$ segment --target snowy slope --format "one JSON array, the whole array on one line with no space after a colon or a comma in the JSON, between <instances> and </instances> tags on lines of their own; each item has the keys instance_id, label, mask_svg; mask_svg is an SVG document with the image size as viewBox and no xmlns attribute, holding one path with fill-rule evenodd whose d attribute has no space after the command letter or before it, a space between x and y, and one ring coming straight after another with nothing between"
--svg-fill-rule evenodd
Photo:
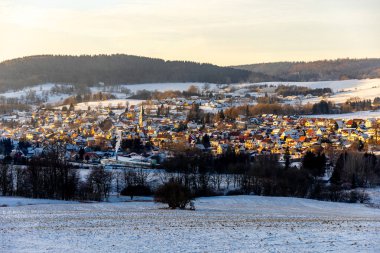
<instances>
[{"instance_id":1,"label":"snowy slope","mask_svg":"<svg viewBox=\"0 0 380 253\"><path fill-rule=\"evenodd\" d=\"M292 85L303 86L311 88L331 88L335 94L329 98L329 100L340 103L345 102L348 98L355 97L370 99L380 96L380 79L366 79L362 80L354 80L332 81L301 82L272 82L252 83L232 84L240 89L234 92L238 94L244 93L244 89L248 86L256 84L281 85ZM194 85L201 89L205 83L152 83L150 84L141 84L121 85L121 87L130 89L133 92L145 89L150 91L159 90L157 91L176 90L185 91L192 85ZM319 102L321 98L313 98L315 99L304 100L305 103L309 102L312 103ZM210 89L216 89L216 84L210 84Z\"/></svg>"},{"instance_id":2,"label":"snowy slope","mask_svg":"<svg viewBox=\"0 0 380 253\"><path fill-rule=\"evenodd\" d=\"M0 96L3 96L9 98L18 98L24 95L24 96L26 95L28 91L33 91L37 92L37 94L38 95L42 95L38 93L41 93L44 91L50 91L51 88L54 87L54 84L42 84L40 85L30 87L15 91L9 91L2 93L0 93Z\"/></svg>"},{"instance_id":3,"label":"snowy slope","mask_svg":"<svg viewBox=\"0 0 380 253\"><path fill-rule=\"evenodd\" d=\"M120 85L121 87L130 89L132 91L130 92L135 92L139 90L144 90L153 91L157 90L163 92L161 91L175 90L184 91L188 89L192 85L196 86L200 89L202 89L204 85L204 83L190 82L186 83L156 83L136 84L128 84ZM216 87L216 84L210 84L211 89Z\"/></svg>"},{"instance_id":4,"label":"snowy slope","mask_svg":"<svg viewBox=\"0 0 380 253\"><path fill-rule=\"evenodd\" d=\"M196 201L196 211L168 210L151 202L106 203L84 204L47 205L0 208L0 252L173 252L337 252L380 252L380 242L378 236L380 229L380 209L369 208L362 205L324 202L312 200L292 198L278 198L251 196L201 198Z\"/></svg>"},{"instance_id":5,"label":"snowy slope","mask_svg":"<svg viewBox=\"0 0 380 253\"><path fill-rule=\"evenodd\" d=\"M238 89L233 93L243 95L247 92L246 87L257 84L280 85L291 85L304 86L312 88L330 88L336 93L327 100L340 103L343 102L352 97L357 97L361 98L372 99L376 97L380 97L380 79L366 79L362 80L327 81L309 82L274 82L252 83L232 84ZM152 91L156 90L160 91L175 90L185 91L192 85L196 85L199 89L203 89L204 83L198 83L191 82L187 83L161 83L139 84L134 84L118 85L119 88L129 88L133 94L134 93L139 90L147 90ZM23 89L19 91L11 91L3 93L0 93L0 95L8 98L26 96L31 91L35 91L37 96L43 96L43 93L49 92L54 85L55 84L43 84ZM56 103L68 97L68 94L50 94L46 98L48 99L47 103ZM90 92L94 93L106 90L111 87L92 87ZM319 102L322 98L312 98L303 100L303 103L312 103ZM127 96L121 92L110 91L112 94L121 99ZM210 90L217 89L217 84L210 84Z\"/></svg>"},{"instance_id":6,"label":"snowy slope","mask_svg":"<svg viewBox=\"0 0 380 253\"><path fill-rule=\"evenodd\" d=\"M2 93L0 93L0 97L1 96L8 98L19 98L27 96L27 94L34 91L37 97L45 98L44 94L48 92L48 96L46 96L47 100L46 102L49 103L55 103L61 101L70 96L71 95L65 94L51 94L50 91L55 85L56 84L47 83L49 84L43 84L30 87L15 91L9 91Z\"/></svg>"},{"instance_id":7,"label":"snowy slope","mask_svg":"<svg viewBox=\"0 0 380 253\"><path fill-rule=\"evenodd\" d=\"M291 85L302 86L312 88L331 88L335 94L328 98L328 100L338 103L343 103L348 99L354 97L358 97L364 99L372 99L376 97L380 97L380 79L365 79L361 80L354 80L332 81L327 81L305 82L269 82L257 83L260 84L265 84L278 86L279 85ZM302 103L314 103L318 102L322 99L318 97L318 98L305 99ZM246 84L240 84L236 86L243 88L252 85L248 83Z\"/></svg>"},{"instance_id":8,"label":"snowy slope","mask_svg":"<svg viewBox=\"0 0 380 253\"><path fill-rule=\"evenodd\" d=\"M304 82L288 83L292 85L304 86L312 88L330 88L336 93L327 99L336 103L342 103L346 102L349 98L356 97L363 99L373 99L376 97L380 97L380 79L365 79L363 80L355 80L335 81L313 82ZM302 101L305 103L309 102L312 103L319 102L321 98L315 98Z\"/></svg>"},{"instance_id":9,"label":"snowy slope","mask_svg":"<svg viewBox=\"0 0 380 253\"><path fill-rule=\"evenodd\" d=\"M119 105L124 106L122 107L126 106L127 101L130 107L132 105L137 105L141 104L144 100L130 99L110 99L112 100L99 101L95 101L89 102L79 103L75 105L75 110L87 110L89 106L93 109L100 106L103 107L109 107L107 106L115 107Z\"/></svg>"},{"instance_id":10,"label":"snowy slope","mask_svg":"<svg viewBox=\"0 0 380 253\"><path fill-rule=\"evenodd\" d=\"M364 89L366 90L371 89L375 86L377 86L377 88L380 88L380 79L366 79L358 80L354 79L352 80L330 81L322 81L300 82L264 82L260 84L265 84L280 85L278 84L287 85L294 85L307 87L315 89L316 88L330 88L335 92L345 90L355 90Z\"/></svg>"},{"instance_id":11,"label":"snowy slope","mask_svg":"<svg viewBox=\"0 0 380 253\"><path fill-rule=\"evenodd\" d=\"M337 114L331 114L311 115L305 115L302 117L314 118L318 118L337 119L361 119L376 118L380 118L380 111L378 110L376 111L360 111L351 113Z\"/></svg>"},{"instance_id":12,"label":"snowy slope","mask_svg":"<svg viewBox=\"0 0 380 253\"><path fill-rule=\"evenodd\" d=\"M332 81L301 82L271 82L251 83L231 84L242 89L248 86L255 84L282 85L292 85L303 86L311 88L331 88L334 92L343 91L350 91L355 92L372 90L375 86L378 91L380 95L380 79L365 79L361 80L354 80ZM120 85L121 87L130 89L133 93L139 90L147 90L152 91L156 90L161 91L174 90L178 90L183 91L188 89L192 85L196 86L202 90L204 83L187 82L189 83L158 83L140 84L136 84ZM217 85L215 84L209 84L211 89L215 89ZM93 91L95 92L102 91L99 88L93 88Z\"/></svg>"}]
</instances>

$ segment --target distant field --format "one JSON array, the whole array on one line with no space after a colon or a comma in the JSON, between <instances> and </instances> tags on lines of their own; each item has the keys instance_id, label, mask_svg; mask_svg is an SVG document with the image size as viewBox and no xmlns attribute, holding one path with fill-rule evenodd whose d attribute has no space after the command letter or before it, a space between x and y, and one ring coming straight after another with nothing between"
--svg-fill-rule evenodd
<instances>
[{"instance_id":1,"label":"distant field","mask_svg":"<svg viewBox=\"0 0 380 253\"><path fill-rule=\"evenodd\" d=\"M304 117L311 118L319 118L338 119L361 119L376 118L380 118L380 111L358 111L358 112L339 114L331 114L311 115L304 115Z\"/></svg>"},{"instance_id":2,"label":"distant field","mask_svg":"<svg viewBox=\"0 0 380 253\"><path fill-rule=\"evenodd\" d=\"M277 85L281 84L286 85L294 85L307 87L315 89L316 88L331 88L335 94L328 98L328 100L338 103L344 103L348 99L354 97L358 97L362 99L373 99L376 97L380 97L380 79L366 79L362 80L355 80L333 81L304 82L265 82L265 84L270 84ZM307 103L307 102L314 103L319 102L322 98L314 98L310 99L306 99L302 102Z\"/></svg>"},{"instance_id":3,"label":"distant field","mask_svg":"<svg viewBox=\"0 0 380 253\"><path fill-rule=\"evenodd\" d=\"M274 82L250 83L232 84L238 88L234 92L240 95L244 95L246 92L246 87L257 84L281 85L290 85L305 86L311 88L330 88L336 93L327 99L337 103L343 103L348 99L354 97L358 97L362 99L373 99L376 97L380 97L380 79L365 79L363 80L328 81L308 82ZM188 82L190 83L161 83L139 84L120 85L120 87L127 88L132 92L136 92L140 90L158 91L177 90L183 91L188 89L192 84L202 89L205 83ZM37 96L42 96L44 92L48 92L55 84L44 84L17 91L11 91L0 93L0 95L9 98L13 97L18 98L25 97L31 90L35 91ZM69 96L68 94L56 94L52 95L47 96L47 103L55 103L63 100ZM318 98L305 99L301 102L306 103L314 103L318 102L323 98L317 97ZM117 99L125 99L127 96L123 93L111 92ZM92 87L90 92L94 93L102 91L102 87ZM210 84L210 89L213 90L213 89L217 90L217 84Z\"/></svg>"}]
</instances>

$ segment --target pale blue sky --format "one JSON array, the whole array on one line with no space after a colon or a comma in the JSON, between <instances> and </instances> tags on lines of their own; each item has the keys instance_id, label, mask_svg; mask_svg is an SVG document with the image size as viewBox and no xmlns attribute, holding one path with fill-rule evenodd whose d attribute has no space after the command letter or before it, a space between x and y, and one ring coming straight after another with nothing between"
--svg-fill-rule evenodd
<instances>
[{"instance_id":1,"label":"pale blue sky","mask_svg":"<svg viewBox=\"0 0 380 253\"><path fill-rule=\"evenodd\" d=\"M31 0L0 0L0 61L12 58L36 54L75 54L124 53L169 59L190 60L225 65L290 60L305 60L328 59L348 57L380 57L380 0L374 0L195 0L189 1L167 0Z\"/></svg>"}]
</instances>

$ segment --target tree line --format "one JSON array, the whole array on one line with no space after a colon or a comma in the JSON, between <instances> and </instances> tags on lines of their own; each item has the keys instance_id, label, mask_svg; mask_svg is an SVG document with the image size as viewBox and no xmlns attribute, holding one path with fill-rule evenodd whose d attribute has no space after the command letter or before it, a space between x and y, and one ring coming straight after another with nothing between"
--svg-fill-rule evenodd
<instances>
[{"instance_id":1,"label":"tree line","mask_svg":"<svg viewBox=\"0 0 380 253\"><path fill-rule=\"evenodd\" d=\"M139 90L133 95L128 98L135 99L151 100L154 99L161 100L165 99L182 97L187 98L188 98L192 96L200 96L201 92L197 86L191 85L187 90L183 91L176 90L160 91L154 90L156 91L143 90Z\"/></svg>"},{"instance_id":2,"label":"tree line","mask_svg":"<svg viewBox=\"0 0 380 253\"><path fill-rule=\"evenodd\" d=\"M237 154L231 151L217 157L200 153L181 153L165 162L164 165L166 170L175 182L179 182L190 190L193 197L198 196L250 194L269 196L281 196L309 198L328 201L351 202L367 202L369 198L364 189L370 187L378 186L380 182L380 163L375 155L367 153L355 152L345 152L341 154L335 164L330 164L323 153L315 153L308 151L302 159L300 167L292 166L289 156L285 156L285 164L279 163L278 155L261 155L252 157L247 154Z\"/></svg>"},{"instance_id":3,"label":"tree line","mask_svg":"<svg viewBox=\"0 0 380 253\"><path fill-rule=\"evenodd\" d=\"M375 59L348 59L324 60L309 62L288 62L266 63L253 64L249 65L234 66L235 68L247 70L261 73L278 78L278 81L317 81L338 80L355 79L378 78L380 77L380 59L373 58Z\"/></svg>"},{"instance_id":4,"label":"tree line","mask_svg":"<svg viewBox=\"0 0 380 253\"><path fill-rule=\"evenodd\" d=\"M350 151L340 153L335 161L329 161L323 153L315 153L308 151L301 160L300 166L296 166L291 163L289 154L284 156L285 162L279 163L279 156L274 154L253 156L245 153L236 154L232 149L221 155L215 156L195 149L177 150L174 155L161 164L161 171L157 174L161 180L149 181L149 171L142 169L129 169L109 170L102 168L92 168L86 176L80 175L80 171L72 165L64 161L59 147L53 147L49 153L45 153L39 157L27 159L23 166L17 166L6 158L0 165L0 194L6 196L18 196L67 200L89 200L102 201L108 198L111 192L132 197L156 194L158 200L166 201L172 197L170 190L176 189L181 191L181 197L186 196L184 204L194 197L220 195L253 194L257 195L311 198L320 200L350 202L368 202L368 196L362 189L378 186L380 182L380 162L374 154Z\"/></svg>"},{"instance_id":5,"label":"tree line","mask_svg":"<svg viewBox=\"0 0 380 253\"><path fill-rule=\"evenodd\" d=\"M275 90L278 95L287 96L294 96L303 95L305 96L311 94L309 95L318 96L322 96L326 94L331 94L333 93L331 89L332 88L317 88L313 89L306 87L302 86L290 85L279 85Z\"/></svg>"},{"instance_id":6,"label":"tree line","mask_svg":"<svg viewBox=\"0 0 380 253\"><path fill-rule=\"evenodd\" d=\"M253 74L250 71L218 66L210 64L206 64L184 61L166 61L159 59L118 54L114 55L99 55L91 56L87 55L77 56L58 56L48 55L32 56L5 61L0 64L0 86L2 91L10 89L20 89L32 85L44 83L54 83L91 86L99 83L103 83L107 86L121 84L150 83L169 82L197 82L220 83L236 83L249 80L250 78L262 81L266 80L266 75L260 74Z\"/></svg>"}]
</instances>

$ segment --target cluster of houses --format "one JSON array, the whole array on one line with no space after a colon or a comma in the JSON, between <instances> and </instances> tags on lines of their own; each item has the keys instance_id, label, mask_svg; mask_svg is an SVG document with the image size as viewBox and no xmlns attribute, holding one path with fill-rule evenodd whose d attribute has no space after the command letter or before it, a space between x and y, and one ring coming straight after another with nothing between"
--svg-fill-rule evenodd
<instances>
[{"instance_id":1,"label":"cluster of houses","mask_svg":"<svg viewBox=\"0 0 380 253\"><path fill-rule=\"evenodd\" d=\"M239 124L223 123L218 123L217 130L214 125L202 130L194 132L200 136L207 133L210 137L210 151L217 155L226 152L229 148L237 153L244 152L252 154L278 154L282 155L289 151L292 158L296 159L300 158L309 150L316 152L322 152L326 149L331 148L335 150L343 150L351 148L352 144L359 142L363 144L369 144L368 147L374 147L377 142L379 132L376 119L370 119L364 120L360 119L340 120L317 118L302 118L295 116L281 116L270 114L265 114L253 118L247 119L243 116L236 121L240 123L244 122L244 127L239 126Z\"/></svg>"},{"instance_id":2,"label":"cluster of houses","mask_svg":"<svg viewBox=\"0 0 380 253\"><path fill-rule=\"evenodd\" d=\"M64 111L58 108L54 109L41 109L30 112L18 112L0 116L1 127L0 132L2 138L9 138L16 144L20 141L28 142L32 145L20 155L31 156L41 154L43 148L55 143L61 143L66 146L66 159L77 162L80 150L84 150L85 162L100 163L102 158L114 155L117 136L120 135L121 140L133 140L138 139L143 147L150 146L149 150L143 150L145 156L156 156L160 154L170 155L174 147L182 146L193 147L217 155L232 151L238 153L246 152L252 155L265 154L283 154L288 151L293 159L300 159L307 150L319 152L331 148L335 150L349 149L355 141L371 145L378 142L378 121L374 119L358 119L340 120L317 118L305 118L297 116L282 116L270 114L265 114L252 117L239 116L235 122L214 122L207 124L199 124L185 119L193 103L199 103L202 109L217 112L214 108L225 108L232 105L232 100L219 100L211 99L207 102L196 97L186 99L177 98L151 101L147 102L143 105L130 103L126 100L124 106L111 106ZM127 155L133 151L125 147L118 150L121 154ZM245 102L240 99L240 103L253 101L247 98Z\"/></svg>"}]
</instances>

